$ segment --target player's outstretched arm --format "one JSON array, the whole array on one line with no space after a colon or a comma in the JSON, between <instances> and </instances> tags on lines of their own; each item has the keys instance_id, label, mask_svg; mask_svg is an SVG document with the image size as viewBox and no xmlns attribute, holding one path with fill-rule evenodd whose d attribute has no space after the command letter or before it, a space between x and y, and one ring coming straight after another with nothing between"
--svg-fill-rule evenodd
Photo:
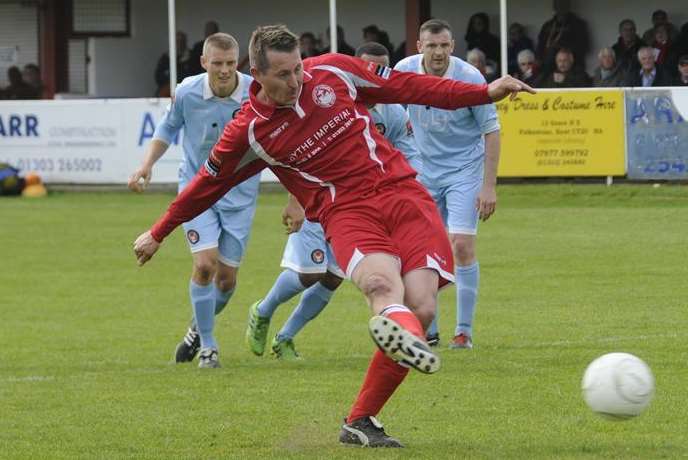
<instances>
[{"instance_id":1,"label":"player's outstretched arm","mask_svg":"<svg viewBox=\"0 0 688 460\"><path fill-rule=\"evenodd\" d=\"M152 169L154 165L164 154L167 150L169 145L166 143L158 139L153 139L150 143L141 165L130 177L128 183L129 189L136 192L143 192L147 187L152 177Z\"/></svg>"},{"instance_id":2,"label":"player's outstretched arm","mask_svg":"<svg viewBox=\"0 0 688 460\"><path fill-rule=\"evenodd\" d=\"M508 96L512 99L516 97L519 92L526 92L534 95L537 91L525 83L513 77L506 75L494 81L488 85L488 96L495 102L499 101Z\"/></svg>"}]
</instances>

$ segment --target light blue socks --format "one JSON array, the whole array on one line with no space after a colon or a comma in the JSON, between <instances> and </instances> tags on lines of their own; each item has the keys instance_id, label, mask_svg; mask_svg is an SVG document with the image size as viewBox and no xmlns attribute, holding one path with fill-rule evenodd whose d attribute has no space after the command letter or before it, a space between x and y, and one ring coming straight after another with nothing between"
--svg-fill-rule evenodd
<instances>
[{"instance_id":1,"label":"light blue socks","mask_svg":"<svg viewBox=\"0 0 688 460\"><path fill-rule=\"evenodd\" d=\"M260 303L257 308L259 316L265 318L271 318L278 306L290 299L300 292L304 291L305 288L299 279L299 274L286 268L277 278L273 286L265 297Z\"/></svg>"},{"instance_id":2,"label":"light blue socks","mask_svg":"<svg viewBox=\"0 0 688 460\"><path fill-rule=\"evenodd\" d=\"M334 292L328 289L319 282L304 291L299 303L290 316L278 334L278 340L292 339L308 322L316 317L325 307L329 302Z\"/></svg>"},{"instance_id":3,"label":"light blue socks","mask_svg":"<svg viewBox=\"0 0 688 460\"><path fill-rule=\"evenodd\" d=\"M472 328L477 299L479 280L479 264L477 261L472 264L467 266L457 266L455 272L457 288L457 320L456 335L463 333L472 337Z\"/></svg>"},{"instance_id":4,"label":"light blue socks","mask_svg":"<svg viewBox=\"0 0 688 460\"><path fill-rule=\"evenodd\" d=\"M200 337L202 348L218 348L213 335L214 322L216 303L216 299L214 282L204 286L196 284L192 279L189 285L190 296L194 314L194 318Z\"/></svg>"}]
</instances>

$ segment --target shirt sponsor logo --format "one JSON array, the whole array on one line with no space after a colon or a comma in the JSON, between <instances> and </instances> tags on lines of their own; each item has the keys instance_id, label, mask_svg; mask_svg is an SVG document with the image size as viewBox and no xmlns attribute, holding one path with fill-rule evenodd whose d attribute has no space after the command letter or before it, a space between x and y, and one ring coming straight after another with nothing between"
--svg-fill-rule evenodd
<instances>
[{"instance_id":1,"label":"shirt sponsor logo","mask_svg":"<svg viewBox=\"0 0 688 460\"><path fill-rule=\"evenodd\" d=\"M328 108L334 105L336 99L336 95L333 89L329 85L321 84L316 86L313 90L312 95L314 102L319 106L324 108Z\"/></svg>"}]
</instances>

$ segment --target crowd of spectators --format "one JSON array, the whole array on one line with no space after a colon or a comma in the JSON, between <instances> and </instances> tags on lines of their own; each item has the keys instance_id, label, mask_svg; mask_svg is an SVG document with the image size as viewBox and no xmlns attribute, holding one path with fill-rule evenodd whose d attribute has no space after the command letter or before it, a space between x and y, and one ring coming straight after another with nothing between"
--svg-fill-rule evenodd
<instances>
[{"instance_id":1,"label":"crowd of spectators","mask_svg":"<svg viewBox=\"0 0 688 460\"><path fill-rule=\"evenodd\" d=\"M540 27L536 42L529 37L521 23L512 23L508 29L507 53L508 73L536 87L549 88L688 85L688 22L679 30L670 21L667 13L662 10L653 11L652 26L639 36L633 19L623 19L618 26L618 39L607 47L596 50L597 64L594 69L586 69L585 60L592 48L587 22L570 9L570 0L553 0L554 15ZM490 30L489 16L482 11L470 16L464 37L467 51L466 60L477 68L489 83L500 75L500 38ZM177 35L177 80L202 72L200 61L203 39L189 49L186 35L180 31ZM361 43L376 42L381 44L390 52L391 66L406 56L406 43L402 42L396 48L391 42L388 33L377 25L371 24L361 29ZM300 36L302 58L316 56L330 51L329 28L323 33L303 32ZM169 96L169 56L165 52L158 61L155 76L158 96ZM337 26L338 53L355 55L354 47L347 43L343 27ZM204 38L221 30L215 21L205 23ZM240 70L247 71L248 64L246 57L239 65Z\"/></svg>"},{"instance_id":2,"label":"crowd of spectators","mask_svg":"<svg viewBox=\"0 0 688 460\"><path fill-rule=\"evenodd\" d=\"M514 22L509 29L508 46L508 72L534 86L544 88L598 87L639 86L647 87L688 85L688 22L679 31L669 20L668 14L662 10L655 10L652 15L652 27L644 32L642 38L638 35L635 21L623 18L618 27L619 39L613 44L597 51L597 64L589 74L585 67L585 57L590 51L590 40L587 23L568 8L571 2L564 0L554 0L555 12L554 17L543 24L537 38L537 45L533 48L533 42L526 36L522 25Z\"/></svg>"}]
</instances>

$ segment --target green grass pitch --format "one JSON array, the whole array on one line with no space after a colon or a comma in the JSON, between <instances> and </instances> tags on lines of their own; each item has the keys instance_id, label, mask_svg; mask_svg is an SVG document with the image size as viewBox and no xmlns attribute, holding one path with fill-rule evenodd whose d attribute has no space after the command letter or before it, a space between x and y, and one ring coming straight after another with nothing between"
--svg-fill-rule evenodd
<instances>
[{"instance_id":1,"label":"green grass pitch","mask_svg":"<svg viewBox=\"0 0 688 460\"><path fill-rule=\"evenodd\" d=\"M248 306L267 291L277 274L285 237L279 219L286 195L277 192L262 195L236 294L216 325L223 368L201 371L194 365L172 365L171 355L190 318L187 289L191 260L180 230L175 232L147 267L137 268L131 248L133 240L159 216L173 197L169 194L87 193L55 193L44 199L1 199L0 338L0 458L376 458L686 458L688 452L688 197L685 187L567 185L501 186L497 215L481 227L478 249L482 272L473 351L451 351L444 348L454 326L454 289L441 293L442 370L433 377L412 373L379 416L389 432L409 446L402 451L375 451L338 446L338 429L354 398L374 347L365 328L369 313L362 296L346 282L328 307L295 341L305 361L291 364L250 355L243 340ZM656 398L645 414L628 422L608 422L589 412L580 395L580 381L586 365L597 356L610 351L626 351L642 357L655 372ZM292 302L279 309L271 327L273 335L296 303Z\"/></svg>"}]
</instances>

